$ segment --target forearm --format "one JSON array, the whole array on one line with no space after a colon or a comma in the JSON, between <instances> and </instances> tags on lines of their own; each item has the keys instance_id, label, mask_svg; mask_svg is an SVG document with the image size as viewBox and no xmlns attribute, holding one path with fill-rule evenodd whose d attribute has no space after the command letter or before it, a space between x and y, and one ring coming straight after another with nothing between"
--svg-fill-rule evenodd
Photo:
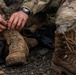
<instances>
[{"instance_id":1,"label":"forearm","mask_svg":"<svg viewBox=\"0 0 76 75\"><path fill-rule=\"evenodd\" d=\"M50 0L24 0L22 7L26 7L27 8L34 14L39 12L47 5Z\"/></svg>"}]
</instances>

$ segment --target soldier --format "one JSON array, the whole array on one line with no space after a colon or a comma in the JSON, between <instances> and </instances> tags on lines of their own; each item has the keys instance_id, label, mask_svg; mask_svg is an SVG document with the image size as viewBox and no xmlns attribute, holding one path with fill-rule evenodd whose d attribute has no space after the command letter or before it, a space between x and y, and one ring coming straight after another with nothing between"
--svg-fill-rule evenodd
<instances>
[{"instance_id":1,"label":"soldier","mask_svg":"<svg viewBox=\"0 0 76 75\"><path fill-rule=\"evenodd\" d=\"M23 64L26 60L27 57L29 53L29 51L28 47L32 47L38 43L37 40L33 39L29 38L31 39L27 39L27 37L25 37L25 42L24 39L18 31L22 29L24 26L24 24L27 29L29 27L30 32L33 33L34 33L36 29L41 27L43 25L47 25L44 22L46 20L46 14L42 13L43 12L39 13L37 12L39 12L44 8L49 1L50 0L45 0L47 1L43 0L44 1L39 0L24 0L24 1L22 0L21 3L21 4L19 2L21 1L17 0L1 0L0 3L1 1L0 7L1 11L0 18L0 32L2 32L4 36L4 37L6 40L9 47L9 53L7 57L6 58L6 64L7 66L19 64ZM40 22L42 22L40 26L38 23ZM43 19L40 19L39 17L43 18ZM20 4L20 5L15 5L18 4L19 3ZM11 8L13 7L16 9ZM40 16L43 15L43 17ZM32 41L34 40L35 42ZM32 19L33 17L33 21ZM44 17L45 19L44 21L44 19ZM26 22L27 20L27 24Z\"/></svg>"}]
</instances>

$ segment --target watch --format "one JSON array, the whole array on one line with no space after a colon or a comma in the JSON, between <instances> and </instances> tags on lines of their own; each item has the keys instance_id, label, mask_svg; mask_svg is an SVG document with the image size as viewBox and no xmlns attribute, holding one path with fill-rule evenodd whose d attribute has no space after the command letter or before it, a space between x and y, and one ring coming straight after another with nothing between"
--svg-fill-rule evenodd
<instances>
[{"instance_id":1,"label":"watch","mask_svg":"<svg viewBox=\"0 0 76 75\"><path fill-rule=\"evenodd\" d=\"M22 7L21 10L28 15L32 14L31 13L31 12L28 8Z\"/></svg>"}]
</instances>

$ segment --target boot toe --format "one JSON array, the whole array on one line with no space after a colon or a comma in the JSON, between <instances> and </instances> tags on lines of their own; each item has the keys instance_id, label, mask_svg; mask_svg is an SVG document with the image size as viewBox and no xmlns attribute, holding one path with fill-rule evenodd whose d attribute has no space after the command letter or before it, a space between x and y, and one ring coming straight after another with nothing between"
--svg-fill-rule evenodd
<instances>
[{"instance_id":1,"label":"boot toe","mask_svg":"<svg viewBox=\"0 0 76 75\"><path fill-rule=\"evenodd\" d=\"M12 54L7 56L6 61L6 65L8 66L15 65L24 64L25 60L26 60L24 52L23 54L21 53L22 54L18 53L14 53L16 54L13 53Z\"/></svg>"}]
</instances>

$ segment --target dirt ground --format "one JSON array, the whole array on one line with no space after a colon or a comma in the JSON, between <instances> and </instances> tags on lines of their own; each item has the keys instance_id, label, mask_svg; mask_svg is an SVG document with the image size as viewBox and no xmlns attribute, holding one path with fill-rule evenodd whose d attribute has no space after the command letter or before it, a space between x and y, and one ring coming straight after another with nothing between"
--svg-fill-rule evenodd
<instances>
[{"instance_id":1,"label":"dirt ground","mask_svg":"<svg viewBox=\"0 0 76 75\"><path fill-rule=\"evenodd\" d=\"M45 55L43 55L37 54L36 48L34 49L31 51L30 50L30 54L27 61L24 65L14 66L10 67L6 67L5 64L4 64L0 66L0 71L1 69L4 73L5 74L0 74L1 75L59 75L55 73L51 68L51 61L52 55L54 50L49 50L49 52Z\"/></svg>"}]
</instances>

